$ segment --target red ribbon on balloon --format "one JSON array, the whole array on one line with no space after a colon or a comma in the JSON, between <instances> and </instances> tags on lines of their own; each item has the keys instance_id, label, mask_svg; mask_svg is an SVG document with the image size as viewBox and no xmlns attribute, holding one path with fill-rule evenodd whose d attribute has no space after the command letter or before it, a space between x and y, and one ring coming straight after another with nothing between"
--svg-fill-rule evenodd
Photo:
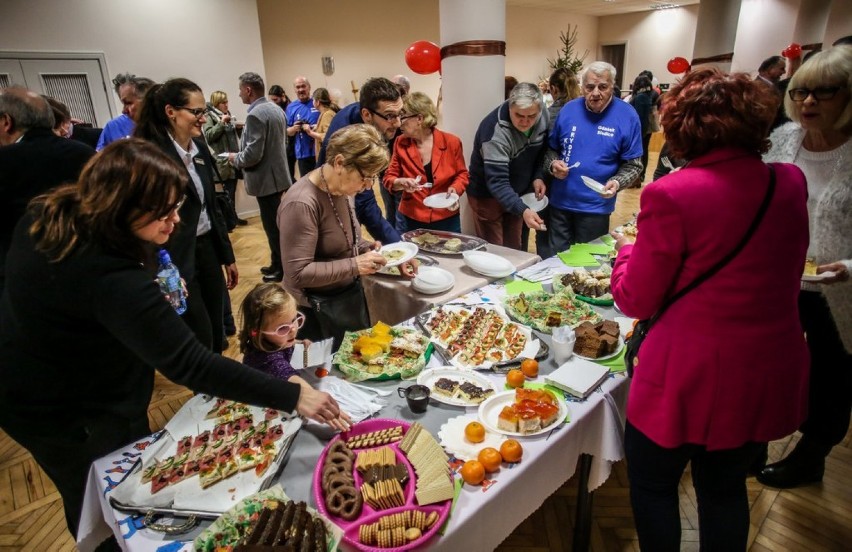
<instances>
[{"instance_id":1,"label":"red ribbon on balloon","mask_svg":"<svg viewBox=\"0 0 852 552\"><path fill-rule=\"evenodd\" d=\"M425 75L433 73L440 70L441 66L441 59L440 48L434 43L429 41L421 40L413 43L405 50L405 61L409 68L416 73Z\"/></svg>"},{"instance_id":2,"label":"red ribbon on balloon","mask_svg":"<svg viewBox=\"0 0 852 552\"><path fill-rule=\"evenodd\" d=\"M682 57L674 57L668 61L667 66L668 71L673 74L678 74L687 72L690 68L690 64L688 60Z\"/></svg>"},{"instance_id":3,"label":"red ribbon on balloon","mask_svg":"<svg viewBox=\"0 0 852 552\"><path fill-rule=\"evenodd\" d=\"M781 53L782 56L788 59L795 59L800 57L802 53L802 46L796 43L791 43L788 47L784 49Z\"/></svg>"}]
</instances>

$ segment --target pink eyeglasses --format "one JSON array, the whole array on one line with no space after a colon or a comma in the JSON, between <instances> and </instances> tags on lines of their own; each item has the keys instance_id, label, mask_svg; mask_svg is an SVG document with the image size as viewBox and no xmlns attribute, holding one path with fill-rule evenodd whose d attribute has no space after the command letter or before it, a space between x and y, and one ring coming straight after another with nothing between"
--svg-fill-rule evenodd
<instances>
[{"instance_id":1,"label":"pink eyeglasses","mask_svg":"<svg viewBox=\"0 0 852 552\"><path fill-rule=\"evenodd\" d=\"M294 329L298 330L304 325L305 317L303 313L297 313L297 314L292 323L281 325L273 331L262 331L261 333L269 335L276 335L280 337L286 337Z\"/></svg>"}]
</instances>

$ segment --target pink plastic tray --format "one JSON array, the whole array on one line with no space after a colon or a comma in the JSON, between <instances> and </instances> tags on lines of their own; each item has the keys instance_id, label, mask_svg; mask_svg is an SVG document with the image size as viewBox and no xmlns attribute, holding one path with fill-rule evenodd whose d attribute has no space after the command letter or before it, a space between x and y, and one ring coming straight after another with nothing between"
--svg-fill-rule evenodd
<instances>
[{"instance_id":1,"label":"pink plastic tray","mask_svg":"<svg viewBox=\"0 0 852 552\"><path fill-rule=\"evenodd\" d=\"M409 480L403 490L406 501L405 506L377 511L364 502L361 515L355 521L347 521L330 513L326 508L321 483L322 470L328 450L338 439L346 440L354 436L396 426L402 426L404 435L411 425L403 420L385 419L376 419L362 422L351 427L349 431L338 435L327 445L321 454L313 477L313 491L318 510L341 528L344 532L344 541L357 549L372 552L399 551L409 550L423 546L443 525L449 514L452 500L420 507L416 502L415 493L416 474L413 468L405 456L398 448L399 441L391 444L352 450L354 452L388 445L395 451L398 463L405 465L409 472ZM383 516L414 509L419 509L425 512L436 512L440 515L438 521L418 539L403 546L394 548L382 548L365 545L359 542L359 528L362 524L375 522ZM354 469L354 477L356 486L360 487L363 481L359 473Z\"/></svg>"}]
</instances>

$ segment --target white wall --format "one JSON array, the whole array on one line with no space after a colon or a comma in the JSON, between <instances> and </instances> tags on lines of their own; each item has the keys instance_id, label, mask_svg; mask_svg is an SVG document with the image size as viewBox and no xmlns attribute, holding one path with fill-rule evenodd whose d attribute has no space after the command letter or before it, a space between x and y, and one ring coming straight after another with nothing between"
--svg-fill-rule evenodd
<instances>
[{"instance_id":1,"label":"white wall","mask_svg":"<svg viewBox=\"0 0 852 552\"><path fill-rule=\"evenodd\" d=\"M824 49L831 45L837 39L845 36L852 35L852 0L833 0L825 34L823 47Z\"/></svg>"},{"instance_id":2,"label":"white wall","mask_svg":"<svg viewBox=\"0 0 852 552\"><path fill-rule=\"evenodd\" d=\"M368 78L375 76L390 77L399 73L408 75L412 81L412 89L422 91L436 100L441 82L438 74L423 76L412 73L404 61L404 50L415 40L428 40L440 45L440 22L437 2L415 1L388 2L384 0L326 0L321 10L293 9L295 0L257 0L264 56L270 83L281 83L292 97L292 83L295 76L304 74L314 87L338 88L344 93L345 103L353 101L352 80L357 88ZM506 73L522 80L536 81L551 72L545 58L554 58L561 44L558 34L570 25L580 24L578 50L590 49L589 62L594 58L597 41L597 18L560 12L508 7L506 13ZM320 61L323 55L331 55L335 58L336 73L330 77L323 76Z\"/></svg>"},{"instance_id":3,"label":"white wall","mask_svg":"<svg viewBox=\"0 0 852 552\"><path fill-rule=\"evenodd\" d=\"M229 93L231 109L244 119L245 111L237 96L237 76L246 71L264 72L256 4L248 0L78 0L70 2L51 0L3 0L0 15L0 50L64 52L104 52L110 78L120 72L130 72L159 81L178 76L189 78L199 84L207 97L212 90L220 89ZM112 92L111 98L120 112L121 106Z\"/></svg>"},{"instance_id":4,"label":"white wall","mask_svg":"<svg viewBox=\"0 0 852 552\"><path fill-rule=\"evenodd\" d=\"M661 83L673 82L675 77L666 68L668 61L674 57L692 58L698 10L698 5L689 5L680 8L639 12L598 18L598 43L603 44L613 44L626 42L624 75L623 83L625 92L641 70L650 70Z\"/></svg>"},{"instance_id":5,"label":"white wall","mask_svg":"<svg viewBox=\"0 0 852 552\"><path fill-rule=\"evenodd\" d=\"M756 72L761 62L772 55L780 55L781 51L791 43L800 5L800 0L742 0L733 59L731 66L732 71Z\"/></svg>"}]
</instances>

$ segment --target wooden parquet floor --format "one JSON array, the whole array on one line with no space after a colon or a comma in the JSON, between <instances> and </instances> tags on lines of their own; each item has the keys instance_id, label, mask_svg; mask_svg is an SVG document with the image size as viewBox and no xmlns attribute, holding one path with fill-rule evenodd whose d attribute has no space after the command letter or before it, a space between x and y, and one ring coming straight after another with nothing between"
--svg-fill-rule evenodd
<instances>
[{"instance_id":1,"label":"wooden parquet floor","mask_svg":"<svg viewBox=\"0 0 852 552\"><path fill-rule=\"evenodd\" d=\"M852 550L852 435L851 431L842 443L834 448L828 460L822 484L784 491L766 488L752 479L748 480L750 516L749 550L754 552L775 551L829 551ZM77 548L65 527L61 500L53 485L24 450L0 430L0 552L37 551L73 551ZM573 479L558 489L500 545L499 552L538 552L571 550L577 482ZM621 462L614 466L611 477L594 495L591 547L593 551L633 551L639 548L634 529L625 464ZM260 279L259 268L268 262L265 239L258 218L253 218L249 226L239 228L231 235L241 273L241 282L231 295L235 311L244 296ZM190 392L158 375L149 410L151 429L160 429L190 396ZM698 550L697 505L688 470L680 483L680 504L682 527L682 551ZM612 226L620 225L637 211L640 190L627 190L620 195ZM799 436L792 436L770 444L770 461L780 459L793 448ZM235 339L231 338L227 356L238 356ZM651 166L655 165L657 157L652 146Z\"/></svg>"}]
</instances>

